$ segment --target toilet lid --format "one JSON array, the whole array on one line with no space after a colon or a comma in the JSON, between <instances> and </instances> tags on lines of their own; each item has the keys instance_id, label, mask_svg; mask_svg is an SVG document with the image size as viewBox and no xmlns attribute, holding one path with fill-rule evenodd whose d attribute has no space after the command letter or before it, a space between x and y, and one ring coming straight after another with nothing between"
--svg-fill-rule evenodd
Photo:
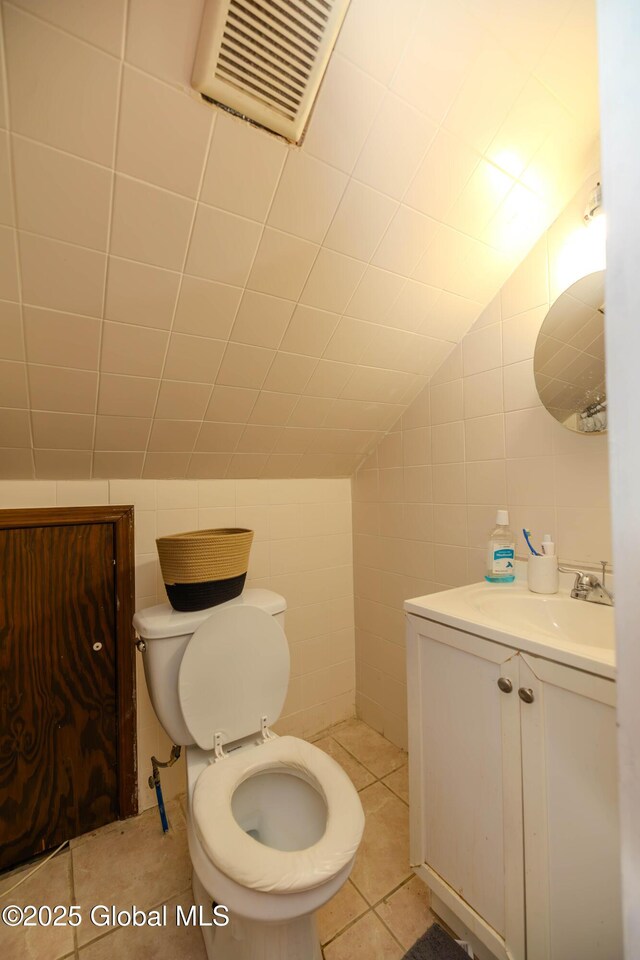
<instances>
[{"instance_id":1,"label":"toilet lid","mask_svg":"<svg viewBox=\"0 0 640 960\"><path fill-rule=\"evenodd\" d=\"M186 725L196 744L202 749L213 750L215 733L220 732L222 745L260 731L262 717L266 716L269 726L279 718L287 692L289 675L289 653L287 639L279 623L266 611L250 606L225 606L213 612L196 630L188 644L180 665L178 683L179 700Z\"/></svg>"}]
</instances>

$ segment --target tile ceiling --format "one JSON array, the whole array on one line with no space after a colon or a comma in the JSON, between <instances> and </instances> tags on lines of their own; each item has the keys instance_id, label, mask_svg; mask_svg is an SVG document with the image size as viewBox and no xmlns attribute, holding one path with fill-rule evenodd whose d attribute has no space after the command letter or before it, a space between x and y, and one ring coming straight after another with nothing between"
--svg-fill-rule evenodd
<instances>
[{"instance_id":1,"label":"tile ceiling","mask_svg":"<svg viewBox=\"0 0 640 960\"><path fill-rule=\"evenodd\" d=\"M92 5L75 0L18 0L1 4L4 33L0 119L0 475L6 477L231 477L348 475L394 423L579 184L598 128L594 9L590 0L352 0L302 147L293 147L198 100L188 84L202 0L116 0Z\"/></svg>"}]
</instances>

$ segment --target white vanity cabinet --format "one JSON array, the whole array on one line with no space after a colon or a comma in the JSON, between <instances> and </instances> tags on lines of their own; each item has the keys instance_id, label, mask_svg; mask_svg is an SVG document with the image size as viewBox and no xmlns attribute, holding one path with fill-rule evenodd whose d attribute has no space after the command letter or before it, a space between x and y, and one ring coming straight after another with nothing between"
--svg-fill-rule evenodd
<instances>
[{"instance_id":1,"label":"white vanity cabinet","mask_svg":"<svg viewBox=\"0 0 640 960\"><path fill-rule=\"evenodd\" d=\"M479 956L515 960L622 960L616 753L615 682L415 615L408 615L408 675L411 844L411 863L433 892L444 919L463 921L459 932L471 934Z\"/></svg>"}]
</instances>

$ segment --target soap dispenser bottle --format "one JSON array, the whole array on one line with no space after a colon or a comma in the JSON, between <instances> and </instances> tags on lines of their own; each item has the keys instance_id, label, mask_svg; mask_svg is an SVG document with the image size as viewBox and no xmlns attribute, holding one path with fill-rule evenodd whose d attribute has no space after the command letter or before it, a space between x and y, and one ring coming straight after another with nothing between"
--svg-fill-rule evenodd
<instances>
[{"instance_id":1,"label":"soap dispenser bottle","mask_svg":"<svg viewBox=\"0 0 640 960\"><path fill-rule=\"evenodd\" d=\"M496 526L489 535L487 558L487 570L484 578L491 583L513 582L515 578L515 538L509 527L509 519L508 510L497 510Z\"/></svg>"}]
</instances>

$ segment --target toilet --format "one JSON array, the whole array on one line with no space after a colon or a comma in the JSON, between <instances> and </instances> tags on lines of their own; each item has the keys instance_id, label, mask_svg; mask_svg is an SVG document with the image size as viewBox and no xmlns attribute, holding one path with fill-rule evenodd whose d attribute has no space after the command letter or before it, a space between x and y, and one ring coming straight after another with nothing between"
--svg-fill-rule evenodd
<instances>
[{"instance_id":1,"label":"toilet","mask_svg":"<svg viewBox=\"0 0 640 960\"><path fill-rule=\"evenodd\" d=\"M186 747L188 809L187 826L195 902L209 921L214 903L228 907L229 923L224 926L201 926L209 960L321 960L314 915L347 881L362 835L365 819L358 794L345 772L332 758L313 745L294 736L277 736L270 730L283 708L289 680L289 649L283 627L286 603L282 596L264 589L247 589L240 597L206 610L183 613L164 603L138 612L134 618L151 701L160 722L173 742Z\"/></svg>"}]
</instances>

